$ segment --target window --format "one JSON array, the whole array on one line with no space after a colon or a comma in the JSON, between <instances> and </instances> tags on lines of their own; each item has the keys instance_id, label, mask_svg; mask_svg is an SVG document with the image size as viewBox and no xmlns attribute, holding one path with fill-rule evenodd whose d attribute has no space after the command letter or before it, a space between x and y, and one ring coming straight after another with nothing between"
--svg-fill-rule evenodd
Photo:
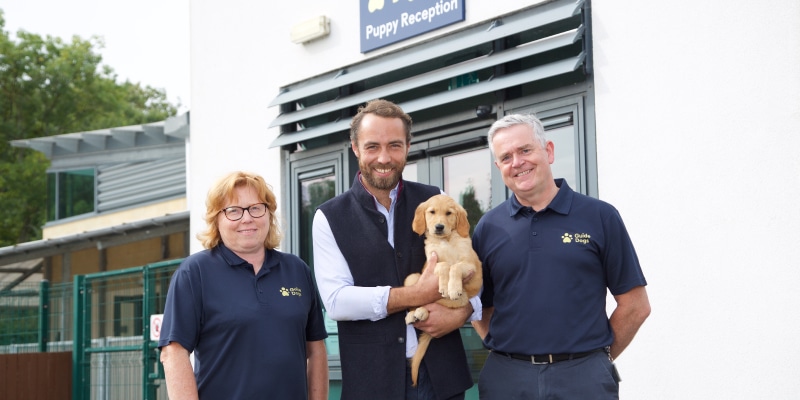
<instances>
[{"instance_id":1,"label":"window","mask_svg":"<svg viewBox=\"0 0 800 400\"><path fill-rule=\"evenodd\" d=\"M593 130L589 127L591 120L585 116L587 107L586 99L581 94L563 97L562 99L506 108L508 113L533 113L542 121L546 134L546 138L554 143L555 160L551 167L554 178L564 178L571 188L576 191L591 196L597 196L596 153L593 137Z\"/></svg>"},{"instance_id":2,"label":"window","mask_svg":"<svg viewBox=\"0 0 800 400\"><path fill-rule=\"evenodd\" d=\"M143 333L142 308L142 296L114 296L114 317L113 336L119 337L140 335Z\"/></svg>"},{"instance_id":3,"label":"window","mask_svg":"<svg viewBox=\"0 0 800 400\"><path fill-rule=\"evenodd\" d=\"M312 227L314 215L318 206L342 192L342 172L343 154L337 152L333 153L315 154L311 151L310 155L300 152L292 157L289 164L292 178L289 189L289 196L285 204L289 205L288 211L291 216L291 223L285 227L292 251L306 262L314 270L313 259ZM329 371L331 379L336 382L341 379L339 364L338 328L336 322L329 318L324 311L324 317L326 329L329 335L325 342L328 354Z\"/></svg>"},{"instance_id":4,"label":"window","mask_svg":"<svg viewBox=\"0 0 800 400\"><path fill-rule=\"evenodd\" d=\"M299 179L300 195L299 199L301 236L300 237L300 257L306 261L313 269L313 247L311 237L313 218L317 207L327 200L333 198L336 194L335 175L332 168L327 168L319 171L314 171L310 173L302 174Z\"/></svg>"},{"instance_id":5,"label":"window","mask_svg":"<svg viewBox=\"0 0 800 400\"><path fill-rule=\"evenodd\" d=\"M53 221L93 212L95 211L95 169L82 169L80 170L65 171L48 173L48 221Z\"/></svg>"},{"instance_id":6,"label":"window","mask_svg":"<svg viewBox=\"0 0 800 400\"><path fill-rule=\"evenodd\" d=\"M447 155L442 158L443 166L443 190L466 209L470 226L470 236L474 230L475 226L484 213L491 208L491 173L490 152L487 147L457 154Z\"/></svg>"},{"instance_id":7,"label":"window","mask_svg":"<svg viewBox=\"0 0 800 400\"><path fill-rule=\"evenodd\" d=\"M284 244L284 251L290 251L300 257L313 269L313 255L312 230L313 218L317 207L337 194L342 192L342 154L337 152L333 153L316 153L312 152L301 152L291 157L288 167L290 172L290 181L286 197L282 203L288 206L285 215L289 215L290 219L283 224L284 238L288 242Z\"/></svg>"}]
</instances>

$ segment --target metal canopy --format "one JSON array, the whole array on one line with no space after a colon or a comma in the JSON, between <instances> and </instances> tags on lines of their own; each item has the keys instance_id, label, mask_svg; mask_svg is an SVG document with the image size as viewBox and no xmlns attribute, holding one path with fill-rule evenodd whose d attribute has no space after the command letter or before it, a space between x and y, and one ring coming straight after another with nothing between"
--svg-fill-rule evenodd
<instances>
[{"instance_id":1,"label":"metal canopy","mask_svg":"<svg viewBox=\"0 0 800 400\"><path fill-rule=\"evenodd\" d=\"M45 257L53 256L90 248L96 248L101 249L181 232L187 232L189 228L189 210L154 218L127 223L109 227L56 238L38 240L0 248L0 267ZM4 271L0 268L0 273Z\"/></svg>"},{"instance_id":2,"label":"metal canopy","mask_svg":"<svg viewBox=\"0 0 800 400\"><path fill-rule=\"evenodd\" d=\"M584 1L558 0L525 10L448 35L440 39L420 44L334 71L282 88L281 92L269 105L281 107L281 112L268 127L280 127L281 133L269 147L286 146L349 130L349 116L356 106L377 98L394 99L407 113L426 112L438 107L475 96L484 96L493 92L577 71L583 66L587 57L583 23ZM490 76L464 84L447 85L477 72L496 71ZM507 49L496 44L506 38L514 38ZM514 64L523 68L506 70L505 65ZM404 70L415 71L407 74L391 72ZM484 50L470 52L478 47ZM453 63L461 57L467 59ZM575 45L582 40L583 45Z\"/></svg>"},{"instance_id":3,"label":"metal canopy","mask_svg":"<svg viewBox=\"0 0 800 400\"><path fill-rule=\"evenodd\" d=\"M292 123L321 114L336 111L342 108L358 105L373 99L386 97L393 94L405 92L432 83L466 74L476 70L492 67L526 57L573 44L582 37L583 29L581 28L502 52L492 54L469 61L422 74L390 85L364 91L340 100L336 100L278 116L270 125L270 127ZM462 89L452 90L453 95L447 97L464 97L459 93L455 93ZM403 109L407 112L413 111Z\"/></svg>"},{"instance_id":4,"label":"metal canopy","mask_svg":"<svg viewBox=\"0 0 800 400\"><path fill-rule=\"evenodd\" d=\"M41 272L44 260L41 257L36 259L0 266L0 293L9 290L21 283L36 283L41 282L42 276Z\"/></svg>"},{"instance_id":5,"label":"metal canopy","mask_svg":"<svg viewBox=\"0 0 800 400\"><path fill-rule=\"evenodd\" d=\"M581 13L584 1L573 1L559 1L537 7L534 13L520 12L503 18L502 22L496 21L488 22L464 32L457 33L443 41L436 41L420 45L416 51L402 51L379 57L375 62L368 62L348 67L315 79L284 89L269 105L270 107L295 101L319 92L355 83L385 72L387 68L400 69L423 62L433 57L438 57L505 37L522 31L560 21Z\"/></svg>"},{"instance_id":6,"label":"metal canopy","mask_svg":"<svg viewBox=\"0 0 800 400\"><path fill-rule=\"evenodd\" d=\"M148 124L112 128L27 139L14 140L10 142L13 147L28 148L41 152L50 159L62 156L83 155L109 151L116 151L168 144L183 144L189 135L189 112L181 115L169 118L167 120Z\"/></svg>"},{"instance_id":7,"label":"metal canopy","mask_svg":"<svg viewBox=\"0 0 800 400\"><path fill-rule=\"evenodd\" d=\"M409 113L456 101L460 99L504 89L524 83L543 79L574 71L582 65L585 60L584 52L579 55L514 74L504 76L488 81L460 88L453 91L444 92L399 104L405 112ZM348 129L350 120L343 120L318 126L301 131L282 134L271 143L269 147L277 147L323 136Z\"/></svg>"}]
</instances>

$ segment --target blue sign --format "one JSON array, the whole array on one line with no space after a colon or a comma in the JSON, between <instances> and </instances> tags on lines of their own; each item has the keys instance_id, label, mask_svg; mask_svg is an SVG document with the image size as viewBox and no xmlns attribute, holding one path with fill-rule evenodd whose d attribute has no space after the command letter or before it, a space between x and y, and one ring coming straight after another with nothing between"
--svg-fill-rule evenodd
<instances>
[{"instance_id":1,"label":"blue sign","mask_svg":"<svg viewBox=\"0 0 800 400\"><path fill-rule=\"evenodd\" d=\"M465 16L464 0L360 0L360 20L361 52L364 53L373 50L464 20Z\"/></svg>"}]
</instances>

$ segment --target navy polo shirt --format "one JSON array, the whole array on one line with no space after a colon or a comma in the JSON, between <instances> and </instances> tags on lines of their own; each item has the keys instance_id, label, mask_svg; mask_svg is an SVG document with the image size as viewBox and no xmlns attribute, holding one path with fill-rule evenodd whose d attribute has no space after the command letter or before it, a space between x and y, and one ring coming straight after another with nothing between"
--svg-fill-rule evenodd
<instances>
[{"instance_id":1,"label":"navy polo shirt","mask_svg":"<svg viewBox=\"0 0 800 400\"><path fill-rule=\"evenodd\" d=\"M267 249L264 264L256 276L251 265L221 244L214 248L191 255L183 261L172 277L168 291L159 343L160 347L176 341L195 355L195 374L201 399L247 399L262 398L303 399L307 398L306 357L306 342L326 339L327 335L324 324L320 299L309 267L297 256Z\"/></svg>"},{"instance_id":2,"label":"navy polo shirt","mask_svg":"<svg viewBox=\"0 0 800 400\"><path fill-rule=\"evenodd\" d=\"M545 209L535 212L529 207L522 206L514 196L485 214L477 225L473 235L473 246L482 261L484 272L483 306L495 308L484 343L488 348L504 352L530 355L585 352L611 345L613 336L606 312L607 289L614 295L625 293L635 287L646 285L633 245L618 211L608 203L574 192L563 179L557 179L558 194Z\"/></svg>"}]
</instances>

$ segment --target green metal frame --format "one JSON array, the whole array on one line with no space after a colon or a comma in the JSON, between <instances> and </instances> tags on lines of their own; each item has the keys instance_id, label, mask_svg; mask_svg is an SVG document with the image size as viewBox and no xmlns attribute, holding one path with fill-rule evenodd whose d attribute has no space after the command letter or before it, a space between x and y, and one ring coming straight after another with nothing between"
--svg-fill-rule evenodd
<instances>
[{"instance_id":1,"label":"green metal frame","mask_svg":"<svg viewBox=\"0 0 800 400\"><path fill-rule=\"evenodd\" d=\"M154 314L159 311L154 303L150 300L154 298L153 294L156 293L156 285L160 282L149 272L169 268L175 269L179 265L181 260L172 260L148 265L143 272L144 277L143 294L143 330L142 334L145 339L142 346L143 358L143 388L144 400L153 400L157 399L158 380L164 379L164 372L161 364L159 360L159 352L157 342L149 340L150 328L150 321L149 316Z\"/></svg>"},{"instance_id":2,"label":"green metal frame","mask_svg":"<svg viewBox=\"0 0 800 400\"><path fill-rule=\"evenodd\" d=\"M74 310L73 369L72 400L89 400L91 396L91 355L96 354L122 352L141 352L142 368L142 375L141 379L143 399L150 400L157 400L158 381L164 377L163 370L158 359L157 343L150 340L150 315L158 311L154 300L159 282L158 272L173 272L183 259L176 259L133 268L85 275L76 275L73 282ZM91 283L107 281L112 277L139 275L142 279L142 345L134 345L91 347L92 319L92 306Z\"/></svg>"},{"instance_id":3,"label":"green metal frame","mask_svg":"<svg viewBox=\"0 0 800 400\"><path fill-rule=\"evenodd\" d=\"M39 299L39 304L38 327L39 328L38 339L39 352L47 352L47 347L49 328L49 306L50 302L49 298L50 292L50 288L49 281L43 279L40 284Z\"/></svg>"},{"instance_id":4,"label":"green metal frame","mask_svg":"<svg viewBox=\"0 0 800 400\"><path fill-rule=\"evenodd\" d=\"M73 368L72 399L76 400L89 399L90 379L90 365L86 360L86 349L90 347L90 334L89 319L86 315L86 310L90 304L90 298L85 292L85 288L86 276L78 275L73 278L73 310L74 314L73 341Z\"/></svg>"}]
</instances>

